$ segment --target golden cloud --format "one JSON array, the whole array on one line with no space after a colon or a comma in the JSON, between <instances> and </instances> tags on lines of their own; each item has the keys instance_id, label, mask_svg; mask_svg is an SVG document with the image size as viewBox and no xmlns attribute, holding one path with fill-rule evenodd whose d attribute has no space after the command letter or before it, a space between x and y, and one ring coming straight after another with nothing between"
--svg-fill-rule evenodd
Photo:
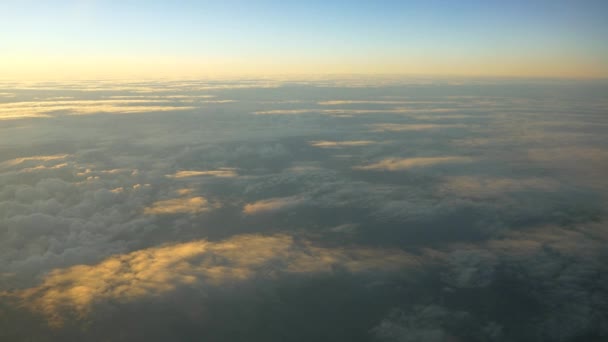
<instances>
[{"instance_id":1,"label":"golden cloud","mask_svg":"<svg viewBox=\"0 0 608 342\"><path fill-rule=\"evenodd\" d=\"M366 140L356 140L354 141L312 141L308 143L312 146L322 148L335 148L348 147L365 146L375 144L378 142Z\"/></svg>"},{"instance_id":2,"label":"golden cloud","mask_svg":"<svg viewBox=\"0 0 608 342\"><path fill-rule=\"evenodd\" d=\"M253 112L253 114L260 115L288 115L307 114L314 113L326 115L348 116L349 115L376 114L401 114L424 113L443 113L456 111L458 109L445 108L423 109L418 109L398 107L399 108L385 109L317 109L313 108L307 109L280 109L260 111Z\"/></svg>"},{"instance_id":3,"label":"golden cloud","mask_svg":"<svg viewBox=\"0 0 608 342\"><path fill-rule=\"evenodd\" d=\"M26 308L44 315L52 326L61 326L67 315L74 314L81 319L90 313L94 304L107 300L127 302L141 298L161 295L184 286L211 286L244 281L256 275L261 275L272 278L281 274L331 272L336 266L353 273L371 271L394 271L418 264L418 259L400 250L386 250L363 248L349 248L333 249L318 247L306 241L295 242L292 237L285 235L264 236L256 235L240 235L221 242L195 241L145 249L126 254L116 255L94 265L79 265L50 272L38 286L5 294L19 299Z\"/></svg>"},{"instance_id":4,"label":"golden cloud","mask_svg":"<svg viewBox=\"0 0 608 342\"><path fill-rule=\"evenodd\" d=\"M271 212L277 211L293 207L303 203L305 199L301 197L295 196L290 197L285 197L268 199L255 202L254 203L246 204L243 210L243 213L250 215Z\"/></svg>"},{"instance_id":5,"label":"golden cloud","mask_svg":"<svg viewBox=\"0 0 608 342\"><path fill-rule=\"evenodd\" d=\"M9 160L0 163L0 167L11 167L15 166L20 165L27 162L46 162L50 161L63 160L69 156L66 154L59 154L55 155L34 156L26 157L22 157Z\"/></svg>"},{"instance_id":6,"label":"golden cloud","mask_svg":"<svg viewBox=\"0 0 608 342\"><path fill-rule=\"evenodd\" d=\"M172 178L176 178L176 179L193 177L200 176L208 176L224 178L230 178L239 176L238 175L235 168L221 168L217 170L196 171L194 170L189 170L179 171L171 175L167 175L167 177Z\"/></svg>"},{"instance_id":7,"label":"golden cloud","mask_svg":"<svg viewBox=\"0 0 608 342\"><path fill-rule=\"evenodd\" d=\"M362 170L376 170L395 171L406 170L414 168L425 167L443 164L450 164L469 163L473 161L473 159L469 157L455 156L442 156L438 157L427 157L405 158L392 158L384 159L379 162L368 165L355 167L355 169Z\"/></svg>"},{"instance_id":8,"label":"golden cloud","mask_svg":"<svg viewBox=\"0 0 608 342\"><path fill-rule=\"evenodd\" d=\"M88 100L54 101L22 102L7 103L0 104L0 120L39 117L48 117L57 112L65 112L71 115L85 115L98 113L127 114L161 111L187 110L197 108L189 106L181 106L165 105L170 102L166 100L150 99L131 99L127 100Z\"/></svg>"},{"instance_id":9,"label":"golden cloud","mask_svg":"<svg viewBox=\"0 0 608 342\"><path fill-rule=\"evenodd\" d=\"M153 203L151 206L144 209L144 214L153 214L157 215L168 214L191 213L193 214L203 212L210 210L214 207L207 199L200 197L196 197L178 198L158 201Z\"/></svg>"}]
</instances>

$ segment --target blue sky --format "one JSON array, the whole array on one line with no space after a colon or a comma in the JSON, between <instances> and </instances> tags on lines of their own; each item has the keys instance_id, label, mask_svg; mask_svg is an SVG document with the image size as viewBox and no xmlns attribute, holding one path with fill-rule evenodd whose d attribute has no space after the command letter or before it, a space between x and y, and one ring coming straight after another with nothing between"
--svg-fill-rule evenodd
<instances>
[{"instance_id":1,"label":"blue sky","mask_svg":"<svg viewBox=\"0 0 608 342\"><path fill-rule=\"evenodd\" d=\"M598 76L607 75L608 45L608 5L601 1L180 1L3 1L0 5L0 37L10 59L4 65L15 63L13 69L39 64L46 65L60 60L89 61L83 67L104 60L109 64L127 64L137 60L162 60L164 64L181 63L195 69L200 61L207 61L212 68L257 69L265 70L273 66L285 73L319 69L320 73L351 71L387 73L433 73L434 67L438 74L500 74L500 64L505 66L504 74L529 74L536 68L545 68L539 74Z\"/></svg>"}]
</instances>

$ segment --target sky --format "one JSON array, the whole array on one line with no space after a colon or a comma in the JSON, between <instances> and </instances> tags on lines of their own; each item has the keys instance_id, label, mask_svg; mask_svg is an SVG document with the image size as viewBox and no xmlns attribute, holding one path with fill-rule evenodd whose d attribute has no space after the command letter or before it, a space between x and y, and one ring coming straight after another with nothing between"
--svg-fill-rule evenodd
<instances>
[{"instance_id":1,"label":"sky","mask_svg":"<svg viewBox=\"0 0 608 342\"><path fill-rule=\"evenodd\" d=\"M9 0L0 2L0 77L6 79L111 78L178 78L219 76L340 74L541 77L608 78L608 21L606 17L608 6L605 1L274 1L93 1L58 0L50 1Z\"/></svg>"}]
</instances>

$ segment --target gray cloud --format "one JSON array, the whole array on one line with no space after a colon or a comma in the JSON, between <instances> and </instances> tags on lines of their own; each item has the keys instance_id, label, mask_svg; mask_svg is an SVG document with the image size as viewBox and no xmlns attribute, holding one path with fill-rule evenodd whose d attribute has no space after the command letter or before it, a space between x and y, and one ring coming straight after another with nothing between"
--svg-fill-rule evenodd
<instances>
[{"instance_id":1,"label":"gray cloud","mask_svg":"<svg viewBox=\"0 0 608 342\"><path fill-rule=\"evenodd\" d=\"M215 81L16 83L0 83L5 119L0 130L0 340L106 340L241 340L524 341L559 341L600 340L608 336L606 260L606 165L605 102L591 94L582 94L575 85L528 84L525 97L510 82L420 82L319 79L302 81L270 80ZM146 115L106 115L126 111L126 107ZM303 114L302 109L314 115L254 115L250 113Z\"/></svg>"}]
</instances>

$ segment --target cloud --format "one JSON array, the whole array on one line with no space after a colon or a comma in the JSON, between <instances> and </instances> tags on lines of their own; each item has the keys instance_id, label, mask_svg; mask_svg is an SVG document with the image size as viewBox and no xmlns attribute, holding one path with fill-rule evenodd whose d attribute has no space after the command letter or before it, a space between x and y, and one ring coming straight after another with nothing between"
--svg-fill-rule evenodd
<instances>
[{"instance_id":1,"label":"cloud","mask_svg":"<svg viewBox=\"0 0 608 342\"><path fill-rule=\"evenodd\" d=\"M358 166L354 168L358 170L387 171L400 171L415 168L427 167L445 164L453 164L470 163L474 160L470 157L454 156L442 156L438 157L425 157L403 158L390 158L384 159L378 162L363 166Z\"/></svg>"},{"instance_id":2,"label":"cloud","mask_svg":"<svg viewBox=\"0 0 608 342\"><path fill-rule=\"evenodd\" d=\"M415 131L421 131L436 130L452 128L465 128L469 126L462 124L403 124L389 123L387 124L372 124L371 126L373 132L392 132Z\"/></svg>"},{"instance_id":3,"label":"cloud","mask_svg":"<svg viewBox=\"0 0 608 342\"><path fill-rule=\"evenodd\" d=\"M555 180L540 178L523 178L519 179L481 176L476 177L466 176L454 176L446 178L445 182L441 186L440 191L446 194L456 195L461 197L480 198L486 198L495 197L514 192L537 191L545 191L543 192L555 191L559 188L560 184Z\"/></svg>"},{"instance_id":4,"label":"cloud","mask_svg":"<svg viewBox=\"0 0 608 342\"><path fill-rule=\"evenodd\" d=\"M321 141L312 141L308 143L312 146L322 148L336 148L349 147L366 146L375 144L378 142L367 140L362 140L340 141L330 141L325 140Z\"/></svg>"},{"instance_id":5,"label":"cloud","mask_svg":"<svg viewBox=\"0 0 608 342\"><path fill-rule=\"evenodd\" d=\"M153 214L157 215L172 214L188 214L186 213L194 214L208 211L213 207L206 198L198 196L200 197L194 197L178 198L158 201L154 202L151 206L144 209L144 214Z\"/></svg>"},{"instance_id":6,"label":"cloud","mask_svg":"<svg viewBox=\"0 0 608 342\"><path fill-rule=\"evenodd\" d=\"M0 104L0 120L37 117L51 117L56 115L61 112L71 115L84 115L100 113L121 114L130 114L150 112L189 110L196 108L192 106L181 106L169 105L170 101L155 99L130 99L128 100L74 100L68 101L64 100L58 101L18 102Z\"/></svg>"},{"instance_id":7,"label":"cloud","mask_svg":"<svg viewBox=\"0 0 608 342\"><path fill-rule=\"evenodd\" d=\"M302 204L307 200L303 197L293 196L291 197L272 198L270 199L262 200L247 204L244 206L243 211L244 214L251 215L276 212L284 210L289 209Z\"/></svg>"},{"instance_id":8,"label":"cloud","mask_svg":"<svg viewBox=\"0 0 608 342\"><path fill-rule=\"evenodd\" d=\"M415 342L420 341L437 342L460 341L502 341L502 327L494 322L481 321L473 316L468 312L451 310L438 305L418 305L408 310L394 309L376 326L371 331L374 340L388 342ZM479 330L474 330L470 327L474 326Z\"/></svg>"},{"instance_id":9,"label":"cloud","mask_svg":"<svg viewBox=\"0 0 608 342\"><path fill-rule=\"evenodd\" d=\"M274 109L276 110L257 111L253 112L253 114L258 115L293 115L300 114L315 113L320 111L313 109Z\"/></svg>"},{"instance_id":10,"label":"cloud","mask_svg":"<svg viewBox=\"0 0 608 342\"><path fill-rule=\"evenodd\" d=\"M22 157L9 160L0 163L0 167L3 168L19 166L27 162L45 162L50 161L63 160L69 156L66 154L58 154L56 155L33 156L27 157ZM35 165L38 166L40 165Z\"/></svg>"},{"instance_id":11,"label":"cloud","mask_svg":"<svg viewBox=\"0 0 608 342\"><path fill-rule=\"evenodd\" d=\"M347 105L352 104L360 105L361 104L379 104L384 105L388 104L392 105L397 104L405 104L418 103L415 101L405 101L383 100L332 100L330 101L321 101L317 103L318 105L327 106Z\"/></svg>"},{"instance_id":12,"label":"cloud","mask_svg":"<svg viewBox=\"0 0 608 342\"><path fill-rule=\"evenodd\" d=\"M3 107L4 115L50 116L54 120L3 121L0 137L0 305L0 339L15 340L137 340L178 340L195 336L210 340L245 336L252 341L297 336L309 340L329 335L340 341L370 337L386 341L449 339L456 341L535 340L567 341L608 336L607 266L606 183L605 125L601 124L605 101L588 92L583 99L552 85L528 85L531 97L517 97L519 83L468 82L466 87L429 80L419 86L383 88L383 82L356 80L294 81L283 88L258 91L259 87L285 85L287 81L219 80L35 83L8 83L3 87L17 96L3 99L17 104ZM68 114L124 107L198 107L201 115L107 116L74 117ZM49 334L35 335L40 316L64 327ZM253 111L314 115L283 117L249 115ZM494 96L451 97L444 94L479 94L479 89ZM374 90L335 87L370 87Z\"/></svg>"},{"instance_id":13,"label":"cloud","mask_svg":"<svg viewBox=\"0 0 608 342\"><path fill-rule=\"evenodd\" d=\"M455 109L446 108L424 109L405 108L399 107L398 108L384 109L350 109L346 108L334 109L317 109L313 108L293 109L277 109L258 111L252 113L256 115L288 115L311 114L318 114L336 116L346 116L372 114L399 114L430 113L444 113L456 111Z\"/></svg>"},{"instance_id":14,"label":"cloud","mask_svg":"<svg viewBox=\"0 0 608 342\"><path fill-rule=\"evenodd\" d=\"M208 170L204 171L188 170L179 171L172 175L168 175L166 177L179 179L183 178L187 178L201 176L209 176L223 178L231 178L239 176L234 168L221 168L217 170Z\"/></svg>"},{"instance_id":15,"label":"cloud","mask_svg":"<svg viewBox=\"0 0 608 342\"><path fill-rule=\"evenodd\" d=\"M570 146L566 147L533 148L528 151L528 157L532 160L541 162L582 161L594 163L608 163L608 152L606 149L594 147L576 146Z\"/></svg>"},{"instance_id":16,"label":"cloud","mask_svg":"<svg viewBox=\"0 0 608 342\"><path fill-rule=\"evenodd\" d=\"M72 311L81 318L89 314L94 304L106 301L128 302L143 298L155 297L182 287L220 286L227 283L242 282L256 276L267 276L286 274L332 272L334 267L340 267L352 273L394 271L417 264L417 258L398 250L354 248L333 249L318 247L306 241L299 243L287 235L264 236L260 235L239 235L224 241L212 242L202 240L145 249L126 254L112 256L97 264L73 266L65 269L57 269L49 273L38 286L5 294L19 298L25 306L46 316L50 324L59 327Z\"/></svg>"}]
</instances>

